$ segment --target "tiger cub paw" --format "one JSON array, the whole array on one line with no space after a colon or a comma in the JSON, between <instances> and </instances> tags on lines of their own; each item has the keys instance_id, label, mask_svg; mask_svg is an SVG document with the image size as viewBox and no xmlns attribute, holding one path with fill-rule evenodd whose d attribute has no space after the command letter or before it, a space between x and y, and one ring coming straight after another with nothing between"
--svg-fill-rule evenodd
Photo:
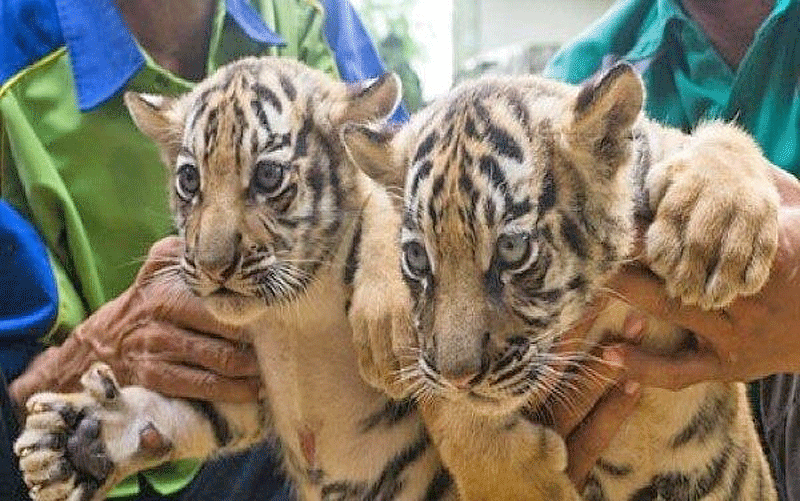
<instances>
[{"instance_id":1,"label":"tiger cub paw","mask_svg":"<svg viewBox=\"0 0 800 501\"><path fill-rule=\"evenodd\" d=\"M129 401L138 397L136 388L133 393L120 388L110 368L103 364L96 364L81 377L84 392L67 394L41 393L32 396L26 403L27 417L24 428L14 447L24 479L29 488L32 499L39 501L102 499L105 493L118 481L156 459L165 457L171 449L170 443L157 429L153 423L142 420L138 409L129 408Z\"/></svg>"},{"instance_id":2,"label":"tiger cub paw","mask_svg":"<svg viewBox=\"0 0 800 501\"><path fill-rule=\"evenodd\" d=\"M652 270L664 279L668 293L687 304L709 309L725 307L737 297L757 293L767 280L778 243L778 194L768 175L769 165L752 139L731 125L712 123L700 127L692 137L687 147L652 167L645 181L650 207L655 217L646 234L646 256Z\"/></svg>"},{"instance_id":3,"label":"tiger cub paw","mask_svg":"<svg viewBox=\"0 0 800 501\"><path fill-rule=\"evenodd\" d=\"M364 380L369 384L396 399L404 399L414 391L414 382L406 372L415 358L414 353L416 345L415 338L410 319L410 309L407 290L383 283L381 287L362 285L355 288L351 301L349 317L353 332L353 339L358 357L359 369Z\"/></svg>"}]
</instances>

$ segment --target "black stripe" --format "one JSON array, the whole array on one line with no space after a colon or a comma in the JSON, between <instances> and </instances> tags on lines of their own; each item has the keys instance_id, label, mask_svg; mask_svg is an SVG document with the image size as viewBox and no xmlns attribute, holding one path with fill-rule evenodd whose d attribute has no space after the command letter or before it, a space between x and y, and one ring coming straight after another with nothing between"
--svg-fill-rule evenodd
<instances>
[{"instance_id":1,"label":"black stripe","mask_svg":"<svg viewBox=\"0 0 800 501\"><path fill-rule=\"evenodd\" d=\"M440 468L429 484L424 497L423 496L423 501L436 501L441 499L449 492L451 487L453 484L453 480L449 473L444 468Z\"/></svg>"},{"instance_id":2,"label":"black stripe","mask_svg":"<svg viewBox=\"0 0 800 501\"><path fill-rule=\"evenodd\" d=\"M412 164L415 164L431 152L435 144L438 139L438 135L436 131L433 131L420 143L413 158Z\"/></svg>"},{"instance_id":3,"label":"black stripe","mask_svg":"<svg viewBox=\"0 0 800 501\"><path fill-rule=\"evenodd\" d=\"M547 327L551 325L553 320L551 315L546 318L531 317L524 314L523 312L515 311L515 312L523 321L526 325L535 328L542 329Z\"/></svg>"},{"instance_id":4,"label":"black stripe","mask_svg":"<svg viewBox=\"0 0 800 501\"><path fill-rule=\"evenodd\" d=\"M508 222L526 215L531 211L532 207L530 201L530 199L526 197L524 200L517 202L512 201L511 203L506 205L505 211L503 219L504 221Z\"/></svg>"},{"instance_id":5,"label":"black stripe","mask_svg":"<svg viewBox=\"0 0 800 501\"><path fill-rule=\"evenodd\" d=\"M284 213L288 210L295 198L298 192L297 183L291 182L277 195L270 199L270 205L279 213ZM296 221L290 220L283 218L276 218L278 223L292 228L296 226Z\"/></svg>"},{"instance_id":6,"label":"black stripe","mask_svg":"<svg viewBox=\"0 0 800 501\"><path fill-rule=\"evenodd\" d=\"M295 101L297 94L296 90L294 86L290 80L286 75L280 75L279 80L282 89L289 99L291 101Z\"/></svg>"},{"instance_id":7,"label":"black stripe","mask_svg":"<svg viewBox=\"0 0 800 501\"><path fill-rule=\"evenodd\" d=\"M210 153L213 149L213 143L216 138L218 127L218 109L215 108L209 111L207 118L204 134L205 146L206 146L205 159L209 158Z\"/></svg>"},{"instance_id":8,"label":"black stripe","mask_svg":"<svg viewBox=\"0 0 800 501\"><path fill-rule=\"evenodd\" d=\"M266 130L271 130L268 118L261 102L257 99L253 99L250 104L253 112L256 116L258 120L260 125Z\"/></svg>"},{"instance_id":9,"label":"black stripe","mask_svg":"<svg viewBox=\"0 0 800 501\"><path fill-rule=\"evenodd\" d=\"M556 187L554 177L552 171L547 170L544 175L541 187L538 202L538 206L539 218L555 206L556 200Z\"/></svg>"},{"instance_id":10,"label":"black stripe","mask_svg":"<svg viewBox=\"0 0 800 501\"><path fill-rule=\"evenodd\" d=\"M503 373L498 377L494 380L494 384L498 385L518 375L528 367L524 364L517 364L516 366L507 371ZM505 366L516 357L518 361L521 355L516 355L502 361ZM501 368L499 364L494 368L495 372L499 372Z\"/></svg>"},{"instance_id":11,"label":"black stripe","mask_svg":"<svg viewBox=\"0 0 800 501\"><path fill-rule=\"evenodd\" d=\"M523 153L521 148L514 138L505 130L494 125L490 124L487 129L488 139L497 153L501 155L515 160L518 162L522 163L524 159Z\"/></svg>"},{"instance_id":12,"label":"black stripe","mask_svg":"<svg viewBox=\"0 0 800 501\"><path fill-rule=\"evenodd\" d=\"M472 196L474 192L474 186L472 181L466 172L462 171L459 176L458 183L459 188L462 193L467 196Z\"/></svg>"},{"instance_id":13,"label":"black stripe","mask_svg":"<svg viewBox=\"0 0 800 501\"><path fill-rule=\"evenodd\" d=\"M345 284L349 286L352 285L356 271L358 267L359 263L360 246L362 234L362 217L359 217L355 231L348 254L346 259L343 279Z\"/></svg>"},{"instance_id":14,"label":"black stripe","mask_svg":"<svg viewBox=\"0 0 800 501\"><path fill-rule=\"evenodd\" d=\"M547 290L543 290L535 293L530 296L530 299L535 300L539 303L551 304L559 300L563 295L564 291L560 289L551 289Z\"/></svg>"},{"instance_id":15,"label":"black stripe","mask_svg":"<svg viewBox=\"0 0 800 501\"><path fill-rule=\"evenodd\" d=\"M482 156L479 162L479 166L481 173L488 177L492 186L495 188L500 188L504 187L506 183L506 179L495 158L490 156Z\"/></svg>"},{"instance_id":16,"label":"black stripe","mask_svg":"<svg viewBox=\"0 0 800 501\"><path fill-rule=\"evenodd\" d=\"M528 110L523 100L523 98L516 89L509 89L504 95L508 102L508 105L512 108L517 119L526 127L529 125L530 121Z\"/></svg>"},{"instance_id":17,"label":"black stripe","mask_svg":"<svg viewBox=\"0 0 800 501\"><path fill-rule=\"evenodd\" d=\"M587 280L581 275L576 275L567 283L566 288L569 290L576 290L581 291L585 289L587 285Z\"/></svg>"},{"instance_id":18,"label":"black stripe","mask_svg":"<svg viewBox=\"0 0 800 501\"><path fill-rule=\"evenodd\" d=\"M275 108L278 113L282 113L282 105L276 94L269 88L259 83L254 83L252 89L256 94L261 101L265 101Z\"/></svg>"},{"instance_id":19,"label":"black stripe","mask_svg":"<svg viewBox=\"0 0 800 501\"><path fill-rule=\"evenodd\" d=\"M468 115L466 119L465 126L465 131L468 137L474 139L478 139L479 135L475 125L475 123L472 117Z\"/></svg>"},{"instance_id":20,"label":"black stripe","mask_svg":"<svg viewBox=\"0 0 800 501\"><path fill-rule=\"evenodd\" d=\"M411 230L415 230L419 227L415 218L415 214L410 210L406 209L403 213L402 222L402 227Z\"/></svg>"},{"instance_id":21,"label":"black stripe","mask_svg":"<svg viewBox=\"0 0 800 501\"><path fill-rule=\"evenodd\" d=\"M367 432L382 424L388 427L393 426L413 414L416 409L416 404L412 398L406 398L400 401L388 399L383 407L366 418L362 420L361 425L362 431Z\"/></svg>"},{"instance_id":22,"label":"black stripe","mask_svg":"<svg viewBox=\"0 0 800 501\"><path fill-rule=\"evenodd\" d=\"M629 501L654 501L659 499L668 500L678 500L697 501L712 492L721 482L730 460L731 448L730 444L721 450L717 456L711 460L704 472L695 473L691 475L683 472L670 472L654 476L649 484L635 492L631 497Z\"/></svg>"},{"instance_id":23,"label":"black stripe","mask_svg":"<svg viewBox=\"0 0 800 501\"><path fill-rule=\"evenodd\" d=\"M300 130L297 134L295 141L295 149L293 157L298 158L306 156L307 152L307 141L313 125L313 123L310 116L306 116Z\"/></svg>"},{"instance_id":24,"label":"black stripe","mask_svg":"<svg viewBox=\"0 0 800 501\"><path fill-rule=\"evenodd\" d=\"M495 223L496 210L496 206L494 201L491 196L487 196L485 203L485 211L486 219L487 223L491 224Z\"/></svg>"},{"instance_id":25,"label":"black stripe","mask_svg":"<svg viewBox=\"0 0 800 501\"><path fill-rule=\"evenodd\" d=\"M311 224L315 226L317 225L319 216L319 207L323 194L323 190L325 186L325 181L323 173L321 169L319 156L312 161L306 174L307 184L309 186L312 196Z\"/></svg>"},{"instance_id":26,"label":"black stripe","mask_svg":"<svg viewBox=\"0 0 800 501\"><path fill-rule=\"evenodd\" d=\"M209 104L206 100L207 96L210 92L210 88L202 93L198 100L201 101L200 104L192 117L189 122L188 129L193 130L195 129L196 123L205 111Z\"/></svg>"},{"instance_id":27,"label":"black stripe","mask_svg":"<svg viewBox=\"0 0 800 501\"><path fill-rule=\"evenodd\" d=\"M413 178L410 190L410 196L416 195L420 182L427 178L431 171L433 166L432 162L430 160L426 160L419 165Z\"/></svg>"},{"instance_id":28,"label":"black stripe","mask_svg":"<svg viewBox=\"0 0 800 501\"><path fill-rule=\"evenodd\" d=\"M433 180L432 192L432 196L431 203L433 203L433 197L437 197L442 191L444 186L444 175L439 175Z\"/></svg>"},{"instance_id":29,"label":"black stripe","mask_svg":"<svg viewBox=\"0 0 800 501\"><path fill-rule=\"evenodd\" d=\"M359 499L366 487L364 484L344 481L339 481L323 486L321 490L321 495L322 501L346 501Z\"/></svg>"},{"instance_id":30,"label":"black stripe","mask_svg":"<svg viewBox=\"0 0 800 501\"><path fill-rule=\"evenodd\" d=\"M322 150L327 157L328 163L329 179L331 190L333 194L335 206L338 209L342 207L343 198L342 185L340 177L339 168L342 164L342 162L332 145L328 137L324 135L320 135L320 146Z\"/></svg>"},{"instance_id":31,"label":"black stripe","mask_svg":"<svg viewBox=\"0 0 800 501\"><path fill-rule=\"evenodd\" d=\"M493 258L487 271L484 276L484 287L487 295L489 295L494 300L501 301L504 285L501 279L501 269L497 258Z\"/></svg>"},{"instance_id":32,"label":"black stripe","mask_svg":"<svg viewBox=\"0 0 800 501\"><path fill-rule=\"evenodd\" d=\"M364 496L362 501L374 501L379 500L394 499L402 488L400 476L404 469L421 457L430 445L430 439L427 434L423 432L418 438L404 449L395 455L385 466L378 479Z\"/></svg>"},{"instance_id":33,"label":"black stripe","mask_svg":"<svg viewBox=\"0 0 800 501\"><path fill-rule=\"evenodd\" d=\"M187 403L193 407L193 409L208 419L214 433L216 442L219 447L223 447L228 444L233 439L230 430L229 425L226 419L216 408L211 402L193 399L186 399Z\"/></svg>"},{"instance_id":34,"label":"black stripe","mask_svg":"<svg viewBox=\"0 0 800 501\"><path fill-rule=\"evenodd\" d=\"M532 295L543 289L544 283L545 275L550 266L552 259L550 253L542 253L538 258L535 264L516 274L512 278L512 283L523 292L523 297Z\"/></svg>"},{"instance_id":35,"label":"black stripe","mask_svg":"<svg viewBox=\"0 0 800 501\"><path fill-rule=\"evenodd\" d=\"M578 255L580 258L585 259L587 256L586 242L583 235L573 220L567 214L562 214L560 228L562 237L574 253Z\"/></svg>"},{"instance_id":36,"label":"black stripe","mask_svg":"<svg viewBox=\"0 0 800 501\"><path fill-rule=\"evenodd\" d=\"M374 130L367 127L359 128L359 132L368 138L372 143L381 144L385 144L394 137L394 131L390 128L386 128L379 130Z\"/></svg>"},{"instance_id":37,"label":"black stripe","mask_svg":"<svg viewBox=\"0 0 800 501\"><path fill-rule=\"evenodd\" d=\"M604 473L610 476L617 477L623 477L628 475L632 473L633 469L630 465L617 465L606 461L601 458L596 462L596 467Z\"/></svg>"},{"instance_id":38,"label":"black stripe","mask_svg":"<svg viewBox=\"0 0 800 501\"><path fill-rule=\"evenodd\" d=\"M708 395L706 399L700 405L698 409L683 429L674 436L671 442L672 447L675 448L685 445L691 441L703 442L713 433L714 433L725 420L729 422L732 417L732 409L728 408L728 403L723 395Z\"/></svg>"}]
</instances>

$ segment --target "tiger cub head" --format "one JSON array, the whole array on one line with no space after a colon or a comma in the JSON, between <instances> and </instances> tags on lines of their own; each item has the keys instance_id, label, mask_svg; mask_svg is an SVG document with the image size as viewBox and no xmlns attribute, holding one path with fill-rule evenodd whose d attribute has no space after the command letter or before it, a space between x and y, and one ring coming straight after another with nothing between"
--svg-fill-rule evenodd
<instances>
[{"instance_id":1,"label":"tiger cub head","mask_svg":"<svg viewBox=\"0 0 800 501\"><path fill-rule=\"evenodd\" d=\"M265 57L244 59L219 69L189 92L177 98L128 92L124 99L138 128L157 143L170 173L171 206L178 229L186 244L181 264L182 276L196 293L204 298L210 311L225 322L238 324L247 322L269 305L285 303L301 295L315 278L320 267L331 260L346 228L348 218L357 212L360 202L354 188L357 169L345 158L339 132L345 122L365 122L387 117L399 101L399 80L388 73L365 87L348 86L292 60Z\"/></svg>"},{"instance_id":2,"label":"tiger cub head","mask_svg":"<svg viewBox=\"0 0 800 501\"><path fill-rule=\"evenodd\" d=\"M413 298L419 353L413 369L424 390L468 402L480 413L502 415L542 398L562 373L565 356L558 354L560 337L579 319L600 285L629 252L632 241L632 201L627 179L632 161L633 127L641 112L644 88L630 67L622 64L581 89L534 77L482 79L462 85L444 99L429 106L396 134L354 125L344 129L344 141L355 162L373 179L404 190L402 227L400 233L402 271Z\"/></svg>"}]
</instances>

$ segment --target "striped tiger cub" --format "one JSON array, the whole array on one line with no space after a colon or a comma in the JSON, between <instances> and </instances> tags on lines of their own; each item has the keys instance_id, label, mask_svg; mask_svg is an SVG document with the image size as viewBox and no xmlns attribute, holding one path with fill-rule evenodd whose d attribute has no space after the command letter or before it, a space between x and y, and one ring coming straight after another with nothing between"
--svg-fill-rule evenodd
<instances>
[{"instance_id":1,"label":"striped tiger cub","mask_svg":"<svg viewBox=\"0 0 800 501\"><path fill-rule=\"evenodd\" d=\"M605 332L619 332L629 307L612 299L581 346L565 353L560 339L580 318L605 281L631 255L637 218L646 224L646 258L673 296L705 308L722 308L738 296L756 293L765 282L777 247L777 194L768 177L768 165L753 140L731 124L705 123L690 136L642 118L643 86L630 66L620 64L581 89L535 77L489 78L466 83L416 116L400 132L355 124L344 129L345 146L358 165L375 180L405 192L399 241L402 274L411 295L416 342L395 348L378 334L355 342L377 385L388 376L380 368L401 365L403 354L414 354L400 381L417 397L430 434L465 499L575 499L580 497L557 467L548 474L536 473L566 460L563 443L531 421L551 389L566 377L585 377L586 347L594 346ZM639 404L593 470L581 497L594 501L776 499L775 488L755 430L742 384L707 382L676 392L645 388ZM643 347L659 354L670 354L693 342L692 334L651 318Z\"/></svg>"},{"instance_id":2,"label":"striped tiger cub","mask_svg":"<svg viewBox=\"0 0 800 501\"><path fill-rule=\"evenodd\" d=\"M128 93L124 99L138 127L158 144L171 174L171 205L185 251L170 278L184 281L222 322L243 326L258 354L265 390L263 403L237 405L168 398L140 387L120 387L107 365L94 366L82 379L85 391L73 394L36 394L27 403L27 425L14 447L34 500L85 500L102 498L111 486L133 472L179 458L200 457L241 449L272 435L277 438L290 477L300 500L449 500L457 496L412 402L396 402L361 379L348 311L364 329L381 330L407 318L408 295L401 280L395 239L400 220L387 193L356 168L345 155L339 134L344 123L385 119L399 101L399 80L388 74L363 88L349 87L296 62L275 58L248 58L222 68L184 96L176 98ZM371 291L371 304L350 308L355 284L364 277L384 282L381 291Z\"/></svg>"}]
</instances>

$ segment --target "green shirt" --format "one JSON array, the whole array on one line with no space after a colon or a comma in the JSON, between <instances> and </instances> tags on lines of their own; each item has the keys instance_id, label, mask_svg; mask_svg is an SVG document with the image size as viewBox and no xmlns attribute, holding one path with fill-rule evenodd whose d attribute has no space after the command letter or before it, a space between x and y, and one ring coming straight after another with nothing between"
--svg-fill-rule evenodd
<instances>
[{"instance_id":1,"label":"green shirt","mask_svg":"<svg viewBox=\"0 0 800 501\"><path fill-rule=\"evenodd\" d=\"M124 90L176 95L187 91L193 84L160 67L145 55L145 63L116 95L87 111L80 111L70 51L63 45L12 76L0 88L0 187L4 198L36 225L47 245L58 286L59 308L58 319L44 342L60 342L85 316L130 286L152 243L173 231L168 209L165 167L161 163L155 145L135 128L120 97ZM213 22L207 69L209 74L222 65L244 55L278 55L291 57L338 76L333 54L324 37L323 9L319 2L306 0L253 0L253 5L267 26L281 35L286 45L270 46L251 37L226 11L224 0L220 0ZM161 493L172 493L187 485L199 468L198 461L179 461L145 473L154 488ZM136 481L129 481L115 488L114 495L129 495L138 492Z\"/></svg>"},{"instance_id":2,"label":"green shirt","mask_svg":"<svg viewBox=\"0 0 800 501\"><path fill-rule=\"evenodd\" d=\"M619 60L628 61L640 70L647 91L646 114L652 118L688 131L703 119L720 118L737 122L756 138L768 158L775 164L797 175L800 169L800 0L776 0L773 10L757 32L750 48L737 68L733 69L722 59L696 22L689 18L676 0L621 0L600 19L556 54L545 70L545 75L572 83L580 83L601 69Z\"/></svg>"}]
</instances>

